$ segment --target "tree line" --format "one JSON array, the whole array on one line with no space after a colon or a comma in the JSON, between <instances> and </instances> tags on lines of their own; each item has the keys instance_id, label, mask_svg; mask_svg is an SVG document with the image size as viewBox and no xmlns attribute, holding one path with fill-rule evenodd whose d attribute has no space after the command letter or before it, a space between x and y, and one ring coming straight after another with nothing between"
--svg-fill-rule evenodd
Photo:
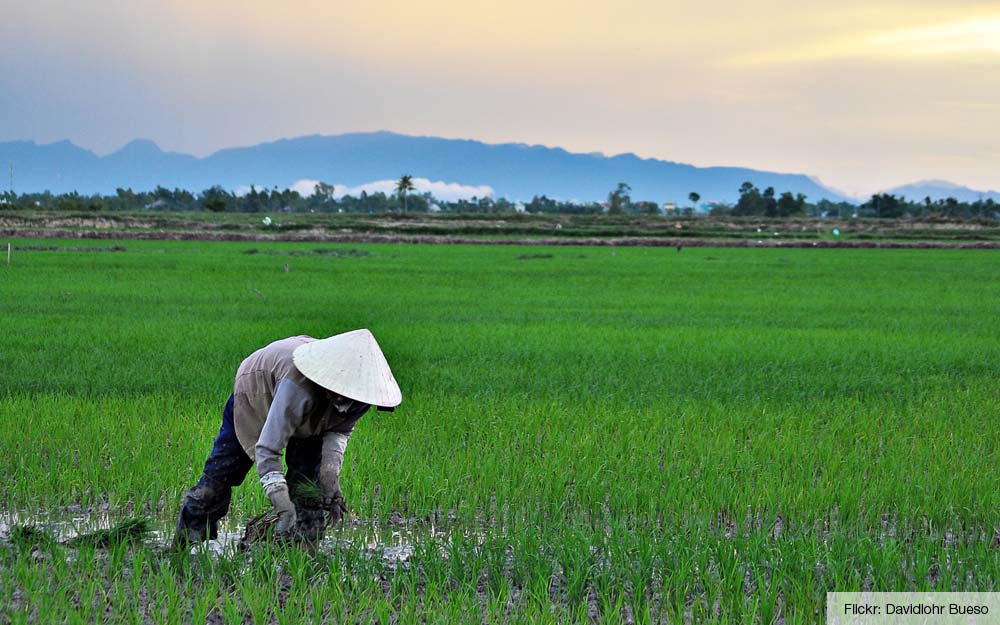
<instances>
[{"instance_id":1,"label":"tree line","mask_svg":"<svg viewBox=\"0 0 1000 625\"><path fill-rule=\"evenodd\" d=\"M824 199L811 203L802 193L778 192L771 186L761 190L749 181L741 185L736 203L714 202L700 206L701 195L693 190L688 196L689 204L681 206L632 199L630 186L623 182L610 191L605 202L579 202L563 201L539 195L524 203L488 196L444 201L427 192L417 193L411 175L403 175L396 184L394 193L377 192L335 197L333 185L318 182L312 195L304 196L292 189L259 189L253 187L243 194L214 186L197 193L182 189L169 189L159 186L150 192L119 188L114 195L53 194L49 192L16 194L10 191L0 193L0 209L35 209L77 211L198 211L248 213L310 212L325 213L423 213L427 212L498 214L521 212L541 214L594 215L657 215L678 216L705 213L714 216L747 216L782 218L798 216L849 218L854 217L890 218L937 216L956 219L1000 218L1000 204L989 198L966 202L951 198L933 200L929 197L916 201L890 194L875 194L865 203L835 202Z\"/></svg>"},{"instance_id":2,"label":"tree line","mask_svg":"<svg viewBox=\"0 0 1000 625\"><path fill-rule=\"evenodd\" d=\"M981 199L971 202L963 202L951 197L933 201L929 196L919 201L911 201L904 197L886 193L874 194L864 203L835 202L825 199L809 204L805 195L786 192L779 194L771 187L760 190L750 182L745 182L739 190L740 196L735 205L715 204L710 207L709 213L715 215L775 217L779 218L799 215L846 218L856 217L879 218L929 217L934 216L958 219L985 218L1000 219L1000 204L991 198Z\"/></svg>"},{"instance_id":3,"label":"tree line","mask_svg":"<svg viewBox=\"0 0 1000 625\"><path fill-rule=\"evenodd\" d=\"M357 196L346 195L335 199L333 185L319 183L312 195L304 196L294 189L258 189L252 186L248 192L240 193L215 186L196 193L183 189L170 189L159 186L150 192L119 188L114 195L85 195L73 192L58 195L47 192L16 194L8 191L0 193L0 209L36 209L86 212L109 211L204 211L220 213L266 213L299 212L334 213L444 212L467 213L515 212L517 205L503 198L497 199L488 196L448 201L438 199L429 193L412 193L412 181L403 190L392 193L363 191Z\"/></svg>"}]
</instances>

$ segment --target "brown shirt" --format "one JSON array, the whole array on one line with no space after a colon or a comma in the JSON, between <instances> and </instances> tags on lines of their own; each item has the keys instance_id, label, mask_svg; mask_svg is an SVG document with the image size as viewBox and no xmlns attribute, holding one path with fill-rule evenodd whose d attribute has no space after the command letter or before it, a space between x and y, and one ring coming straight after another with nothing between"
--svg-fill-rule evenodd
<instances>
[{"instance_id":1,"label":"brown shirt","mask_svg":"<svg viewBox=\"0 0 1000 625\"><path fill-rule=\"evenodd\" d=\"M234 424L238 440L248 455L257 462L258 473L262 476L281 469L281 455L290 437L302 438L335 433L342 453L355 424L370 406L356 401L340 410L329 401L323 389L308 379L295 367L292 356L296 347L317 340L308 336L297 336L276 341L256 351L245 359L238 368L234 384Z\"/></svg>"}]
</instances>

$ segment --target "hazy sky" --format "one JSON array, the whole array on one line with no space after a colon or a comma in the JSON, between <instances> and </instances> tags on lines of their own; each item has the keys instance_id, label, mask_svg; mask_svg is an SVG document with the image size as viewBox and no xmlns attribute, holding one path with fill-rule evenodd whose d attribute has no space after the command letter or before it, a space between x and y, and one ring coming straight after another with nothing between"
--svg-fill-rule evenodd
<instances>
[{"instance_id":1,"label":"hazy sky","mask_svg":"<svg viewBox=\"0 0 1000 625\"><path fill-rule=\"evenodd\" d=\"M69 139L102 155L137 137L154 139L162 148L204 155L220 148L294 136L384 129L410 134L559 146L575 151L625 152L700 165L733 165L812 174L834 187L858 194L926 178L941 178L983 189L1000 189L1000 0L985 2L961 0L785 0L676 2L667 0L565 1L264 1L250 0L100 1L0 0L0 140L31 139L41 142Z\"/></svg>"}]
</instances>

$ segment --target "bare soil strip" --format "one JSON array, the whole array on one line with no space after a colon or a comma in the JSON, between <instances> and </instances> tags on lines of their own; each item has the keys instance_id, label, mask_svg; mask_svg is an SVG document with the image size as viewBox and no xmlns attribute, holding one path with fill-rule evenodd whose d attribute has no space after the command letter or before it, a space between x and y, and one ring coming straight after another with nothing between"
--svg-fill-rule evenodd
<instances>
[{"instance_id":1,"label":"bare soil strip","mask_svg":"<svg viewBox=\"0 0 1000 625\"><path fill-rule=\"evenodd\" d=\"M723 240L688 238L634 237L583 238L579 237L488 238L444 235L412 235L361 233L342 234L298 233L268 234L209 231L157 231L77 230L53 228L0 228L0 236L39 239L160 240L205 241L360 243L443 244L570 246L673 247L810 248L946 249L1000 249L1000 241L924 241L830 240Z\"/></svg>"}]
</instances>

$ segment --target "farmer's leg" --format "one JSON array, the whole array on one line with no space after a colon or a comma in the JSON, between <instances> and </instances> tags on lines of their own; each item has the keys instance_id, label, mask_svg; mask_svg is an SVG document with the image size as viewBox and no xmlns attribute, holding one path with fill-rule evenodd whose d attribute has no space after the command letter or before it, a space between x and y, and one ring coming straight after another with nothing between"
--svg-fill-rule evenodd
<instances>
[{"instance_id":1,"label":"farmer's leg","mask_svg":"<svg viewBox=\"0 0 1000 625\"><path fill-rule=\"evenodd\" d=\"M208 538L217 538L218 522L228 511L231 499L231 489L241 484L253 463L241 446L236 436L233 420L233 399L231 395L224 409L219 433L215 439L212 451L206 461L203 474L197 485L185 494L178 521L178 540L183 535L189 541L202 541Z\"/></svg>"},{"instance_id":2,"label":"farmer's leg","mask_svg":"<svg viewBox=\"0 0 1000 625\"><path fill-rule=\"evenodd\" d=\"M287 468L286 479L291 493L295 493L298 486L311 484L318 486L318 475L322 449L322 437L290 438L285 453Z\"/></svg>"},{"instance_id":3,"label":"farmer's leg","mask_svg":"<svg viewBox=\"0 0 1000 625\"><path fill-rule=\"evenodd\" d=\"M297 529L306 540L315 541L323 538L325 526L325 516L318 488L318 478L322 447L322 436L304 438L291 438L285 452L287 470L286 478L293 503L295 504L298 522Z\"/></svg>"}]
</instances>

